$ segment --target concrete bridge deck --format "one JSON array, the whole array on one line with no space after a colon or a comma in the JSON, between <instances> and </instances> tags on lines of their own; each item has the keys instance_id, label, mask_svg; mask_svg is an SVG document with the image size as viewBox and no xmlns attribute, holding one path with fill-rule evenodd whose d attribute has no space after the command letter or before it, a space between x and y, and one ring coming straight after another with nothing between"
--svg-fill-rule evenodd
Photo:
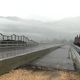
<instances>
[{"instance_id":1,"label":"concrete bridge deck","mask_svg":"<svg viewBox=\"0 0 80 80\"><path fill-rule=\"evenodd\" d=\"M0 52L0 74L2 74L9 71L9 70L14 69L18 67L23 65L25 66L26 64L34 68L37 67L35 68L45 69L43 68L51 70L57 69L68 70L75 70L74 64L75 65L77 70L80 70L80 56L77 56L77 54L80 55L75 51L77 50L74 50L72 46L68 45L64 44L66 45L58 44L47 44L43 45L39 45L31 48L16 50L18 49L9 51L5 52L7 51Z\"/></svg>"},{"instance_id":2,"label":"concrete bridge deck","mask_svg":"<svg viewBox=\"0 0 80 80\"><path fill-rule=\"evenodd\" d=\"M42 66L56 69L63 69L70 70L74 70L73 62L72 59L69 58L70 51L69 53L70 49L69 51L70 47L71 46L66 45L64 46L63 46L60 48L52 52L37 60L32 63L31 64L31 65L38 66Z\"/></svg>"},{"instance_id":3,"label":"concrete bridge deck","mask_svg":"<svg viewBox=\"0 0 80 80\"><path fill-rule=\"evenodd\" d=\"M7 58L18 56L30 53L38 51L44 49L57 46L59 45L63 45L61 44L44 44L46 45L41 44L40 45L32 47L21 48L19 49L16 48L12 50L11 48L11 50L9 49L10 50L6 49L8 50L3 49L3 51L0 51L0 60Z\"/></svg>"},{"instance_id":4,"label":"concrete bridge deck","mask_svg":"<svg viewBox=\"0 0 80 80\"><path fill-rule=\"evenodd\" d=\"M3 74L7 72L20 66L26 64L28 64L37 59L43 56L44 56L49 53L56 49L61 47L63 45L61 44L52 44L54 45L50 44L44 44L46 45L42 45L36 46L32 48L28 48L17 50L18 49L14 50L0 52L0 74Z\"/></svg>"}]
</instances>

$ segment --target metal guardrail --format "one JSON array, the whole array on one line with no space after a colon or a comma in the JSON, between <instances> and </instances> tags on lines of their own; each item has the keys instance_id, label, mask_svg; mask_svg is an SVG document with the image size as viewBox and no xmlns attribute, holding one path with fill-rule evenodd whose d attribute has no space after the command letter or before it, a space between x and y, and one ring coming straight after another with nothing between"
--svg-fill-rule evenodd
<instances>
[{"instance_id":1,"label":"metal guardrail","mask_svg":"<svg viewBox=\"0 0 80 80\"><path fill-rule=\"evenodd\" d=\"M30 39L27 37L23 35L22 36L13 34L11 35L5 35L1 33L0 34L0 47L1 47L5 46L3 47L8 46L27 46L25 47L29 46L33 46L38 45L38 42L35 41Z\"/></svg>"},{"instance_id":2,"label":"metal guardrail","mask_svg":"<svg viewBox=\"0 0 80 80\"><path fill-rule=\"evenodd\" d=\"M79 54L80 56L80 47L79 47L75 45L74 46L74 47Z\"/></svg>"},{"instance_id":3,"label":"metal guardrail","mask_svg":"<svg viewBox=\"0 0 80 80\"><path fill-rule=\"evenodd\" d=\"M1 33L0 34L0 40L17 40L26 41L24 42L29 41L28 37L24 36L25 35L20 36L15 34L9 35L5 35Z\"/></svg>"},{"instance_id":4,"label":"metal guardrail","mask_svg":"<svg viewBox=\"0 0 80 80\"><path fill-rule=\"evenodd\" d=\"M80 56L77 51L73 48L71 48L71 57L73 61L75 69L78 70L80 70Z\"/></svg>"}]
</instances>

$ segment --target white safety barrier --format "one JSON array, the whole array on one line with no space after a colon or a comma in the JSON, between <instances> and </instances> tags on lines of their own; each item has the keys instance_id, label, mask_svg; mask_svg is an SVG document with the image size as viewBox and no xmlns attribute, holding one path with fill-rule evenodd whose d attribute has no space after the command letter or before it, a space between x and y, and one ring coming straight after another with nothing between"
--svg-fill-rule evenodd
<instances>
[{"instance_id":1,"label":"white safety barrier","mask_svg":"<svg viewBox=\"0 0 80 80\"><path fill-rule=\"evenodd\" d=\"M71 58L72 58L74 63L77 70L80 70L80 56L78 52L73 48L71 48Z\"/></svg>"}]
</instances>

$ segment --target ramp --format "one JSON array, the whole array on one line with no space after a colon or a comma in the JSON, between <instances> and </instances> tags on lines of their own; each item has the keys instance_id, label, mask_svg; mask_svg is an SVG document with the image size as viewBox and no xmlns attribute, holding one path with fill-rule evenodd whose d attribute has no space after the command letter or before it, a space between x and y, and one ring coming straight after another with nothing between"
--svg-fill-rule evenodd
<instances>
[{"instance_id":1,"label":"ramp","mask_svg":"<svg viewBox=\"0 0 80 80\"><path fill-rule=\"evenodd\" d=\"M61 69L70 70L74 70L73 62L72 59L69 58L69 55L70 51L69 53L70 46L66 45L64 46L63 46L60 48L52 52L37 60L32 63L31 65L40 67L41 66L54 69Z\"/></svg>"}]
</instances>

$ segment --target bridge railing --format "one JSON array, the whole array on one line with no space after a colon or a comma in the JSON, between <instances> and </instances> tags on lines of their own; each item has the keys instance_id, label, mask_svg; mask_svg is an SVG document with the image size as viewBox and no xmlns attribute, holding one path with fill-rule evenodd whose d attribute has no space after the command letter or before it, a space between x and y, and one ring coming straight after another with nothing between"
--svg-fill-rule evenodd
<instances>
[{"instance_id":1,"label":"bridge railing","mask_svg":"<svg viewBox=\"0 0 80 80\"><path fill-rule=\"evenodd\" d=\"M10 46L11 47L16 46L14 47L18 46L22 46L25 47L23 46L28 47L38 45L38 43L32 40L31 40L27 37L23 35L24 36L14 35L16 34L10 35L3 35L1 32L0 35L0 48L3 47L9 47Z\"/></svg>"},{"instance_id":2,"label":"bridge railing","mask_svg":"<svg viewBox=\"0 0 80 80\"><path fill-rule=\"evenodd\" d=\"M77 70L80 70L80 57L79 53L74 49L76 48L71 48L71 57L73 61L74 65Z\"/></svg>"}]
</instances>

